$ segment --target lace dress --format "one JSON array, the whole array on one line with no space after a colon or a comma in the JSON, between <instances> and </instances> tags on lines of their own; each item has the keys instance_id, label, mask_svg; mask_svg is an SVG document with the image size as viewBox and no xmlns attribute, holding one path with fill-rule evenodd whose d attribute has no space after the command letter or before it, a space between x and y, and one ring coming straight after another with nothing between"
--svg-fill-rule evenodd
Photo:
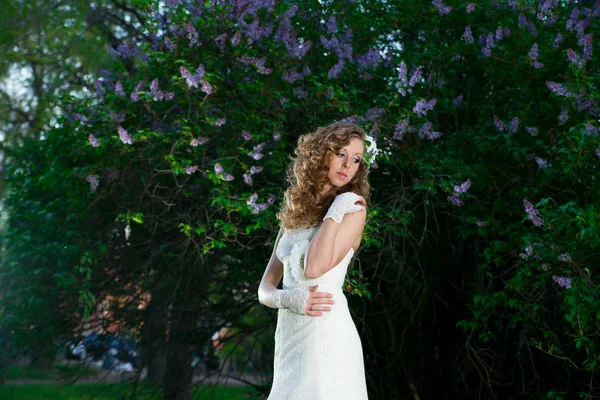
<instances>
[{"instance_id":1,"label":"lace dress","mask_svg":"<svg viewBox=\"0 0 600 400\"><path fill-rule=\"evenodd\" d=\"M342 288L347 269L354 252L352 247L339 264L317 279L306 279L303 273L305 255L311 240L317 231L318 227L292 229L281 236L275 253L284 264L283 289L319 284L318 291L331 293L335 302L331 310L320 317L313 317L299 314L287 309L279 309L275 338L274 381L268 400L364 400L368 398L367 393L362 348L358 332L349 312L347 301Z\"/></svg>"}]
</instances>

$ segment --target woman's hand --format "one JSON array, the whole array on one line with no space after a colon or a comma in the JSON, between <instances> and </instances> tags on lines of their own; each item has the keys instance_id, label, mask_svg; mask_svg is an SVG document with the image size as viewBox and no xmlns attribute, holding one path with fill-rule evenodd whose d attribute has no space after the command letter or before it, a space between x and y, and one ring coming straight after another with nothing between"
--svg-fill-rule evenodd
<instances>
[{"instance_id":1,"label":"woman's hand","mask_svg":"<svg viewBox=\"0 0 600 400\"><path fill-rule=\"evenodd\" d=\"M364 198L352 192L346 192L337 196L328 210L323 220L329 218L333 219L336 223L340 224L345 214L361 211L366 209L366 202Z\"/></svg>"},{"instance_id":2,"label":"woman's hand","mask_svg":"<svg viewBox=\"0 0 600 400\"><path fill-rule=\"evenodd\" d=\"M306 315L315 317L323 315L323 312L327 312L331 310L331 307L324 305L327 304L332 305L336 303L332 300L333 296L332 294L324 292L316 292L319 284L309 287L309 297L307 300L305 313Z\"/></svg>"}]
</instances>

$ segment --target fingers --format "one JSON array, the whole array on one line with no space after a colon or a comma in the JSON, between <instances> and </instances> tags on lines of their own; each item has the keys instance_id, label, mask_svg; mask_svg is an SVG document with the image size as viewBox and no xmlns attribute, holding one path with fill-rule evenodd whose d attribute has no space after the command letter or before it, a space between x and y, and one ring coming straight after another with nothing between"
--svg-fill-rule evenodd
<instances>
[{"instance_id":1,"label":"fingers","mask_svg":"<svg viewBox=\"0 0 600 400\"><path fill-rule=\"evenodd\" d=\"M318 283L317 285L311 286L309 286L308 290L311 292L315 292L317 290L318 286Z\"/></svg>"}]
</instances>

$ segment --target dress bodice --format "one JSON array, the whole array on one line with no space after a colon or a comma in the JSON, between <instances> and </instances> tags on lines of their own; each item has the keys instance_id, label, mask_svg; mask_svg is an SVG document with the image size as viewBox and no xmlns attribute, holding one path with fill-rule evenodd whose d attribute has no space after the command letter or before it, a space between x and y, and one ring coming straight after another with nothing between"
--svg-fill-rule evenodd
<instances>
[{"instance_id":1,"label":"dress bodice","mask_svg":"<svg viewBox=\"0 0 600 400\"><path fill-rule=\"evenodd\" d=\"M317 284L329 285L340 287L343 285L348 266L354 253L352 246L346 255L339 264L318 278L314 279L309 279L304 276L305 260L305 256L311 240L319 229L318 225L317 227L297 228L283 232L276 249L276 255L281 260L284 265L283 284L284 288L289 288L301 286L311 286Z\"/></svg>"}]
</instances>

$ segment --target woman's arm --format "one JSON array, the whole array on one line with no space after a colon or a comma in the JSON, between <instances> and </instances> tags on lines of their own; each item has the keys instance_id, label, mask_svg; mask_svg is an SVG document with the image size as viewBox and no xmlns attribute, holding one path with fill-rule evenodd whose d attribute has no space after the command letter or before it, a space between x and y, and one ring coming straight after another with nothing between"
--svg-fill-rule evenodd
<instances>
[{"instance_id":1,"label":"woman's arm","mask_svg":"<svg viewBox=\"0 0 600 400\"><path fill-rule=\"evenodd\" d=\"M260 303L271 308L277 308L273 300L273 296L283 276L283 264L276 255L276 250L280 239L283 234L284 229L282 226L276 239L273 251L262 278L258 291L258 298Z\"/></svg>"},{"instance_id":2,"label":"woman's arm","mask_svg":"<svg viewBox=\"0 0 600 400\"><path fill-rule=\"evenodd\" d=\"M360 240L364 227L366 219L366 210L345 214L340 225L331 219L326 219L321 226L313 238L308 248L305 258L305 276L309 279L316 279L324 274L340 263L353 245Z\"/></svg>"}]
</instances>

